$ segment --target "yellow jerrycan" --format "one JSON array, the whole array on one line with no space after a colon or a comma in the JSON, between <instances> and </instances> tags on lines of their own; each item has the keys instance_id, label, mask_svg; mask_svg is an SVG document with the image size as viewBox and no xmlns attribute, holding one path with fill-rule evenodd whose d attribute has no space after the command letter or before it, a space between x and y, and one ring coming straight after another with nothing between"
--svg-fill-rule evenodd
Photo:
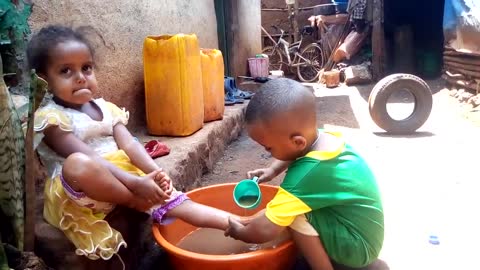
<instances>
[{"instance_id":1,"label":"yellow jerrycan","mask_svg":"<svg viewBox=\"0 0 480 270\"><path fill-rule=\"evenodd\" d=\"M222 53L216 49L201 49L200 54L201 58L203 90L204 104L204 122L219 120L223 118L225 108L224 101L224 65Z\"/></svg>"},{"instance_id":2,"label":"yellow jerrycan","mask_svg":"<svg viewBox=\"0 0 480 270\"><path fill-rule=\"evenodd\" d=\"M202 128L204 117L203 89L202 83L200 49L196 35L177 34L175 35L149 36L145 38L143 52L147 130L151 135L181 136L188 136Z\"/></svg>"}]
</instances>

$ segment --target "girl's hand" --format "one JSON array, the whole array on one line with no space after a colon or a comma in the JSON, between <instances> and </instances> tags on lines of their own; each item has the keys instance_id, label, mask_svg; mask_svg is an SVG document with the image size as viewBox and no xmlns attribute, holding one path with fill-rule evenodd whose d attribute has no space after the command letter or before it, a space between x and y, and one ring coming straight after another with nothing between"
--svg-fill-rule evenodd
<instances>
[{"instance_id":1,"label":"girl's hand","mask_svg":"<svg viewBox=\"0 0 480 270\"><path fill-rule=\"evenodd\" d=\"M132 192L139 197L144 200L153 205L160 204L164 204L166 199L167 200L171 197L166 193L159 187L155 181L155 176L161 171L159 170L151 172L151 173L139 178L136 182L135 186L132 188Z\"/></svg>"},{"instance_id":2,"label":"girl's hand","mask_svg":"<svg viewBox=\"0 0 480 270\"><path fill-rule=\"evenodd\" d=\"M229 224L227 229L225 230L224 235L227 237L231 237L238 240L242 240L240 238L240 232L246 227L240 221L233 217L229 217L228 222Z\"/></svg>"},{"instance_id":3,"label":"girl's hand","mask_svg":"<svg viewBox=\"0 0 480 270\"><path fill-rule=\"evenodd\" d=\"M160 188L169 196L170 196L173 190L173 186L171 178L162 170L155 176L155 181Z\"/></svg>"},{"instance_id":4,"label":"girl's hand","mask_svg":"<svg viewBox=\"0 0 480 270\"><path fill-rule=\"evenodd\" d=\"M129 206L131 208L135 209L140 212L145 212L152 208L155 205L141 198L134 198Z\"/></svg>"},{"instance_id":5,"label":"girl's hand","mask_svg":"<svg viewBox=\"0 0 480 270\"><path fill-rule=\"evenodd\" d=\"M248 178L252 178L255 176L259 178L259 183L268 182L272 180L276 175L274 169L269 167L269 168L256 169L256 170L251 171L247 172L247 176Z\"/></svg>"}]
</instances>

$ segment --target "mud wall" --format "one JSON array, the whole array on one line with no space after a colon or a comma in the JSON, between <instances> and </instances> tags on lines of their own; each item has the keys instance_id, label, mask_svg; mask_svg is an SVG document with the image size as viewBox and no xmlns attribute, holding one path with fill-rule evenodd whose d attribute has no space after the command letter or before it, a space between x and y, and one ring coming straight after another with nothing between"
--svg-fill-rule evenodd
<instances>
[{"instance_id":1,"label":"mud wall","mask_svg":"<svg viewBox=\"0 0 480 270\"><path fill-rule=\"evenodd\" d=\"M265 9L286 9L286 4L285 0L261 0L262 10L262 26L271 34L280 34L270 26L275 25L290 33L294 33L288 18L288 12L285 10L280 10L276 11L266 10ZM308 10L299 10L298 23L300 30L302 26L310 24L307 20L313 13L312 9ZM331 0L299 0L299 8L310 7L317 5L328 3L331 3ZM262 34L264 45L270 42L265 36L262 31Z\"/></svg>"},{"instance_id":2,"label":"mud wall","mask_svg":"<svg viewBox=\"0 0 480 270\"><path fill-rule=\"evenodd\" d=\"M137 128L145 125L142 48L145 36L152 35L183 33L196 33L199 38L200 46L206 48L218 48L216 20L213 0L202 0L196 1L182 0L170 1L166 0L144 1L119 0L113 1L95 1L91 0L83 1L65 0L61 1L49 0L33 0L33 8L29 23L33 33L45 25L57 23L69 25L75 27L87 25L91 27L89 38L92 42L96 49L97 75L100 91L99 95L130 111L131 120L129 124L130 128Z\"/></svg>"}]
</instances>

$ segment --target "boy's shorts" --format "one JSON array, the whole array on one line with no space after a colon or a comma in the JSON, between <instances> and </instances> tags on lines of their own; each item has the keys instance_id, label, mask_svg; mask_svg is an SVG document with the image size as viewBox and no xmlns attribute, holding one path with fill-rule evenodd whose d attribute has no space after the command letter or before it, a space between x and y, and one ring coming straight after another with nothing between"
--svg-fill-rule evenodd
<instances>
[{"instance_id":1,"label":"boy's shorts","mask_svg":"<svg viewBox=\"0 0 480 270\"><path fill-rule=\"evenodd\" d=\"M324 228L320 236L318 233L309 222L305 215L299 215L289 227L293 230L305 235L314 236L319 236L326 251L330 259L340 264L351 267L358 268L366 266L372 263L377 258L378 254L375 254L368 246L365 241L351 232L342 224L331 224L328 228Z\"/></svg>"}]
</instances>

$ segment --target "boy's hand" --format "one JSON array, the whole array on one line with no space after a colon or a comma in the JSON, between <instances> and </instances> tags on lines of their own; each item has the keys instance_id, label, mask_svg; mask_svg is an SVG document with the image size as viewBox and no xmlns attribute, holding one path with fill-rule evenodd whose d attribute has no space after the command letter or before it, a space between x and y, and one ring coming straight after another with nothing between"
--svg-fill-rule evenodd
<instances>
[{"instance_id":1,"label":"boy's hand","mask_svg":"<svg viewBox=\"0 0 480 270\"><path fill-rule=\"evenodd\" d=\"M247 172L247 176L248 178L252 178L255 176L259 178L259 183L269 182L270 181L276 176L273 168L261 168L263 169L258 169L251 171Z\"/></svg>"},{"instance_id":2,"label":"boy's hand","mask_svg":"<svg viewBox=\"0 0 480 270\"><path fill-rule=\"evenodd\" d=\"M244 216L232 215L228 217L236 221L245 226L247 226L252 220L255 216L256 215L250 216Z\"/></svg>"},{"instance_id":3,"label":"boy's hand","mask_svg":"<svg viewBox=\"0 0 480 270\"><path fill-rule=\"evenodd\" d=\"M173 186L171 178L162 170L155 176L155 181L160 188L169 196L170 196L173 190Z\"/></svg>"},{"instance_id":4,"label":"boy's hand","mask_svg":"<svg viewBox=\"0 0 480 270\"><path fill-rule=\"evenodd\" d=\"M238 240L242 240L239 238L240 231L245 227L240 221L233 217L229 217L228 221L229 223L229 225L224 234L227 238L228 236Z\"/></svg>"},{"instance_id":5,"label":"boy's hand","mask_svg":"<svg viewBox=\"0 0 480 270\"><path fill-rule=\"evenodd\" d=\"M166 200L171 197L159 187L155 181L155 177L159 172L158 170L139 178L134 186L131 191L137 196L146 201L153 206L157 204L164 204Z\"/></svg>"}]
</instances>

